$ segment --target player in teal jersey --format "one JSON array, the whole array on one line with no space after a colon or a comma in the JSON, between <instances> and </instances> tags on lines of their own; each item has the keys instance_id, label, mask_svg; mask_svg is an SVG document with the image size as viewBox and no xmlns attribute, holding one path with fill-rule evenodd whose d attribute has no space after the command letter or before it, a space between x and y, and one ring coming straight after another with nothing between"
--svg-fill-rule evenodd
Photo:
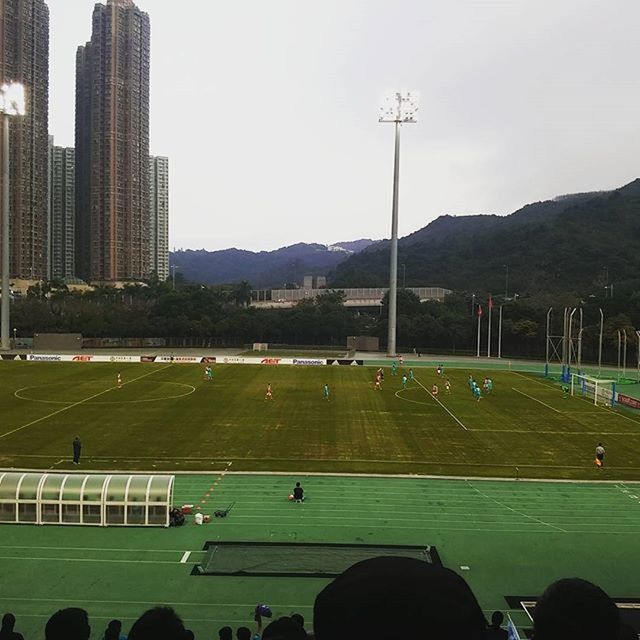
<instances>
[{"instance_id":1,"label":"player in teal jersey","mask_svg":"<svg viewBox=\"0 0 640 640\"><path fill-rule=\"evenodd\" d=\"M414 379L414 375L413 370L411 367L409 370L409 379L413 381Z\"/></svg>"},{"instance_id":2,"label":"player in teal jersey","mask_svg":"<svg viewBox=\"0 0 640 640\"><path fill-rule=\"evenodd\" d=\"M475 399L479 402L482 396L480 387L477 385L476 385L473 390Z\"/></svg>"},{"instance_id":3,"label":"player in teal jersey","mask_svg":"<svg viewBox=\"0 0 640 640\"><path fill-rule=\"evenodd\" d=\"M325 383L323 387L323 399L328 400L329 400L330 391L329 388L328 384Z\"/></svg>"},{"instance_id":4,"label":"player in teal jersey","mask_svg":"<svg viewBox=\"0 0 640 640\"><path fill-rule=\"evenodd\" d=\"M402 388L405 389L406 389L408 380L406 375L403 375L402 378Z\"/></svg>"},{"instance_id":5,"label":"player in teal jersey","mask_svg":"<svg viewBox=\"0 0 640 640\"><path fill-rule=\"evenodd\" d=\"M398 365L396 361L393 361L392 366L392 375L397 375L397 371Z\"/></svg>"}]
</instances>

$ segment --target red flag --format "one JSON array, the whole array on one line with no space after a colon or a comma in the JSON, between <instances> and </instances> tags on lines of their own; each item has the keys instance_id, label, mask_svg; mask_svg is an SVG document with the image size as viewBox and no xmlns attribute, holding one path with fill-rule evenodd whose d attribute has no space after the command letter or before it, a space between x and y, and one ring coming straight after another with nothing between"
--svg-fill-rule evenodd
<instances>
[{"instance_id":1,"label":"red flag","mask_svg":"<svg viewBox=\"0 0 640 640\"><path fill-rule=\"evenodd\" d=\"M482 309L481 305L478 305L477 313L478 317L481 317L483 312L482 313Z\"/></svg>"},{"instance_id":2,"label":"red flag","mask_svg":"<svg viewBox=\"0 0 640 640\"><path fill-rule=\"evenodd\" d=\"M493 304L491 295L489 296L488 305L489 311L491 311L493 307Z\"/></svg>"}]
</instances>

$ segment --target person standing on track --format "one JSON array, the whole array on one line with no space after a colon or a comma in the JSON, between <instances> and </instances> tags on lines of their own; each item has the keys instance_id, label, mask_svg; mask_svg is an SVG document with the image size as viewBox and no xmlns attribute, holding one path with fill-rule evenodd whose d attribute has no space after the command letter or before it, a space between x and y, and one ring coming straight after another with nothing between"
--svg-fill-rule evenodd
<instances>
[{"instance_id":1,"label":"person standing on track","mask_svg":"<svg viewBox=\"0 0 640 640\"><path fill-rule=\"evenodd\" d=\"M604 466L604 462L605 450L601 443L599 442L595 450L595 464L600 471Z\"/></svg>"},{"instance_id":2,"label":"person standing on track","mask_svg":"<svg viewBox=\"0 0 640 640\"><path fill-rule=\"evenodd\" d=\"M119 371L117 374L117 387L118 389L122 388L123 385L121 373Z\"/></svg>"},{"instance_id":3,"label":"person standing on track","mask_svg":"<svg viewBox=\"0 0 640 640\"><path fill-rule=\"evenodd\" d=\"M77 435L72 442L73 454L73 463L77 465L79 463L81 452L82 443Z\"/></svg>"}]
</instances>

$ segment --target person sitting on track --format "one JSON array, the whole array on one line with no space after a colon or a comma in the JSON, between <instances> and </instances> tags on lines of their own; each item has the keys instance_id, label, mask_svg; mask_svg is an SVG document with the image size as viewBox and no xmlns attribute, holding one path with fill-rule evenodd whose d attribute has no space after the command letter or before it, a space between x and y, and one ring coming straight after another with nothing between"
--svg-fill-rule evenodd
<instances>
[{"instance_id":1,"label":"person sitting on track","mask_svg":"<svg viewBox=\"0 0 640 640\"><path fill-rule=\"evenodd\" d=\"M302 487L301 486L300 482L296 482L296 484L293 490L293 497L295 501L295 502L300 503L304 501L304 491Z\"/></svg>"}]
</instances>

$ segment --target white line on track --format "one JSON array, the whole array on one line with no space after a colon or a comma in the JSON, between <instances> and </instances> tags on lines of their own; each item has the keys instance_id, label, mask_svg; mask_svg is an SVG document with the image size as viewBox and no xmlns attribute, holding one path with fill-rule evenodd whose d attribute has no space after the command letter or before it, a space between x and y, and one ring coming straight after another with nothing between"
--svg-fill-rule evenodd
<instances>
[{"instance_id":1,"label":"white line on track","mask_svg":"<svg viewBox=\"0 0 640 640\"><path fill-rule=\"evenodd\" d=\"M100 563L119 563L130 564L134 563L151 564L179 564L179 561L160 560L118 559L107 559L67 557L30 557L14 555L12 556L0 556L0 560L15 560L22 561L26 560L49 561Z\"/></svg>"},{"instance_id":2,"label":"white line on track","mask_svg":"<svg viewBox=\"0 0 640 640\"><path fill-rule=\"evenodd\" d=\"M112 548L90 547L76 547L72 546L68 547L54 546L13 545L0 545L0 549L24 549L47 550L61 550L84 551L113 552L153 553L169 553L173 554L178 553L182 550L179 549L153 549L131 548ZM199 551L191 551L188 553L205 553L205 551Z\"/></svg>"},{"instance_id":3,"label":"white line on track","mask_svg":"<svg viewBox=\"0 0 640 640\"><path fill-rule=\"evenodd\" d=\"M511 389L516 392L546 407L559 414L564 415L564 412L561 411L534 397L513 387Z\"/></svg>"},{"instance_id":4,"label":"white line on track","mask_svg":"<svg viewBox=\"0 0 640 640\"><path fill-rule=\"evenodd\" d=\"M418 379L414 377L415 382L421 386L445 411L466 431L468 431L467 427L450 411L447 407L422 384Z\"/></svg>"},{"instance_id":5,"label":"white line on track","mask_svg":"<svg viewBox=\"0 0 640 640\"><path fill-rule=\"evenodd\" d=\"M172 606L179 607L186 606L207 607L205 606L220 607L241 607L248 608L247 603L224 603L217 601L213 602L209 601L195 602L184 601L178 602L172 600ZM81 599L52 598L22 597L0 597L0 601L49 602L78 603ZM80 601L95 604L150 605L157 605L157 601L114 600L88 599L83 597ZM304 608L312 608L314 605L288 604L279 603L270 601L270 605L276 608L286 610Z\"/></svg>"},{"instance_id":6,"label":"white line on track","mask_svg":"<svg viewBox=\"0 0 640 640\"><path fill-rule=\"evenodd\" d=\"M516 514L532 520L536 522L553 528L563 533L567 533L567 530L552 524L546 522L533 516L531 516L508 505L483 492L469 482L469 486L474 490L481 496L486 499L492 501Z\"/></svg>"},{"instance_id":7,"label":"white line on track","mask_svg":"<svg viewBox=\"0 0 640 640\"><path fill-rule=\"evenodd\" d=\"M180 563L185 564L188 560L189 557L191 553L190 551L185 551L180 561Z\"/></svg>"},{"instance_id":8,"label":"white line on track","mask_svg":"<svg viewBox=\"0 0 640 640\"><path fill-rule=\"evenodd\" d=\"M117 386L113 386L77 402L71 404L53 412L0 435L0 439L24 429L70 409L76 407L117 388ZM171 364L169 364L164 367L152 371L124 383L122 386L129 384L163 370L171 366Z\"/></svg>"}]
</instances>

